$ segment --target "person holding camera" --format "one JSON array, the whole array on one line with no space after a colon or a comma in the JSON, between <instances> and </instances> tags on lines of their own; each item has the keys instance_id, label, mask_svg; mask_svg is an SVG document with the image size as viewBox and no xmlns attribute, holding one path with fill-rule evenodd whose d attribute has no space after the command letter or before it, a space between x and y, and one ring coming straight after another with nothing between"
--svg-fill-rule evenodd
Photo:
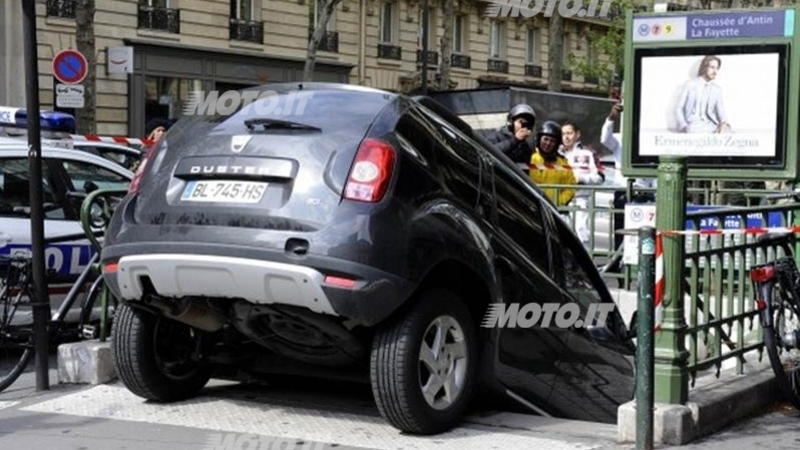
<instances>
[{"instance_id":1,"label":"person holding camera","mask_svg":"<svg viewBox=\"0 0 800 450\"><path fill-rule=\"evenodd\" d=\"M533 151L533 146L527 140L532 137L536 118L535 113L532 107L526 104L519 104L511 108L507 116L507 123L495 132L490 141L499 150L505 154L522 169L527 175L529 165Z\"/></svg>"}]
</instances>

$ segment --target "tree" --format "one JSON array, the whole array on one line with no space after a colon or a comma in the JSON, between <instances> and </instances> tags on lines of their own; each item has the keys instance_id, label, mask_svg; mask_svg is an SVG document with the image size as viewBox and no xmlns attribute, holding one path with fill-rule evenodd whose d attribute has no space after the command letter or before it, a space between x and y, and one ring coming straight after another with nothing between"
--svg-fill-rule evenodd
<instances>
[{"instance_id":1,"label":"tree","mask_svg":"<svg viewBox=\"0 0 800 450\"><path fill-rule=\"evenodd\" d=\"M450 89L451 59L453 43L453 23L455 0L444 0L443 5L443 34L440 43L440 48L441 58L439 68L439 72L440 78L438 84L438 90L443 91Z\"/></svg>"},{"instance_id":2,"label":"tree","mask_svg":"<svg viewBox=\"0 0 800 450\"><path fill-rule=\"evenodd\" d=\"M624 70L625 32L625 11L637 9L641 9L642 0L612 0L612 4L609 10L609 15L602 31L598 31L598 27L587 32L588 41L598 54L606 55L606 59L596 58L592 61L577 58L573 55L569 55L569 62L576 74L586 77L593 77L597 79L600 86L607 88L611 86L615 75L622 75Z\"/></svg>"},{"instance_id":3,"label":"tree","mask_svg":"<svg viewBox=\"0 0 800 450\"><path fill-rule=\"evenodd\" d=\"M563 44L564 34L563 19L555 7L549 22L548 69L547 90L554 92L561 92L563 61Z\"/></svg>"},{"instance_id":4,"label":"tree","mask_svg":"<svg viewBox=\"0 0 800 450\"><path fill-rule=\"evenodd\" d=\"M329 21L338 5L343 0L306 0L310 2L310 16L316 19L316 23L312 22L314 30L309 40L306 60L303 75L303 81L312 81L319 45L326 34Z\"/></svg>"},{"instance_id":5,"label":"tree","mask_svg":"<svg viewBox=\"0 0 800 450\"><path fill-rule=\"evenodd\" d=\"M95 0L77 0L75 6L76 32L76 48L87 59L87 75L83 82L85 95L84 107L76 110L76 131L80 134L96 134L96 66L94 25L95 7Z\"/></svg>"}]
</instances>

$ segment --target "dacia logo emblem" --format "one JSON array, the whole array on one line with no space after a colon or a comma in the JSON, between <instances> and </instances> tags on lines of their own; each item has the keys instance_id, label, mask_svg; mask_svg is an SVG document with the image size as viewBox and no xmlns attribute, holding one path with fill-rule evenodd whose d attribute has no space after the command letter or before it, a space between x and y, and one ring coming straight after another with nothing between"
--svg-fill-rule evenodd
<instances>
[{"instance_id":1,"label":"dacia logo emblem","mask_svg":"<svg viewBox=\"0 0 800 450\"><path fill-rule=\"evenodd\" d=\"M235 153L240 153L244 148L252 137L253 136L247 135L233 135L231 143L231 151Z\"/></svg>"}]
</instances>

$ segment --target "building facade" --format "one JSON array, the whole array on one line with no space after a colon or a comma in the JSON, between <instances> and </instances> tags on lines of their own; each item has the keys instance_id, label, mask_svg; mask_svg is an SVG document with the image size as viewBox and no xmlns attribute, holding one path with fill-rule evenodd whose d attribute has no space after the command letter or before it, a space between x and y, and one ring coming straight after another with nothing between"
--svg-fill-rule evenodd
<instances>
[{"instance_id":1,"label":"building facade","mask_svg":"<svg viewBox=\"0 0 800 450\"><path fill-rule=\"evenodd\" d=\"M94 17L97 131L101 134L140 136L150 118L177 118L190 91L229 90L268 83L301 80L310 33L325 0L98 0ZM395 91L407 91L420 84L422 0L343 0L337 7L321 43L313 79L357 84ZM494 20L483 14L487 3L476 0L456 0L453 18L443 18L441 0L430 0L428 78L435 83L444 20L453 20L451 88L468 89L487 84L511 84L544 87L547 79L548 19L543 17ZM55 109L55 81L52 69L53 56L63 49L76 49L75 0L36 0L40 98L42 109ZM0 6L0 105L24 106L24 60L22 48L22 14L20 1L7 1ZM590 45L589 32L605 28L604 22L564 19L563 53L586 59L599 58ZM109 63L124 65L124 61L109 60L109 49L132 48L133 73L109 73ZM565 90L597 87L598 80L574 75L567 64L561 78Z\"/></svg>"}]
</instances>

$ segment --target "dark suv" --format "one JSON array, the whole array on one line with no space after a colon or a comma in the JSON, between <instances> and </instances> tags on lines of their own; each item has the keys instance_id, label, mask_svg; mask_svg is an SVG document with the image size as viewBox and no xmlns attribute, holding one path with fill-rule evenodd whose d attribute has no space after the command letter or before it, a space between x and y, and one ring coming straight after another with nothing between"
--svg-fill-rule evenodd
<instances>
[{"instance_id":1,"label":"dark suv","mask_svg":"<svg viewBox=\"0 0 800 450\"><path fill-rule=\"evenodd\" d=\"M146 157L128 195L115 212L102 252L103 271L115 295L123 301L114 322L113 353L118 375L131 392L154 401L172 401L198 394L214 372L228 377L240 374L298 374L353 378L370 381L379 412L396 428L415 433L437 433L454 426L477 391L533 412L614 423L617 405L632 398L634 382L630 335L616 308L602 327L482 327L489 304L578 304L583 321L597 323L586 315L593 303L614 303L589 256L550 202L512 162L473 132L468 125L431 100L353 86L321 83L268 85L257 89L273 92L227 115L189 116L181 119Z\"/></svg>"}]
</instances>

